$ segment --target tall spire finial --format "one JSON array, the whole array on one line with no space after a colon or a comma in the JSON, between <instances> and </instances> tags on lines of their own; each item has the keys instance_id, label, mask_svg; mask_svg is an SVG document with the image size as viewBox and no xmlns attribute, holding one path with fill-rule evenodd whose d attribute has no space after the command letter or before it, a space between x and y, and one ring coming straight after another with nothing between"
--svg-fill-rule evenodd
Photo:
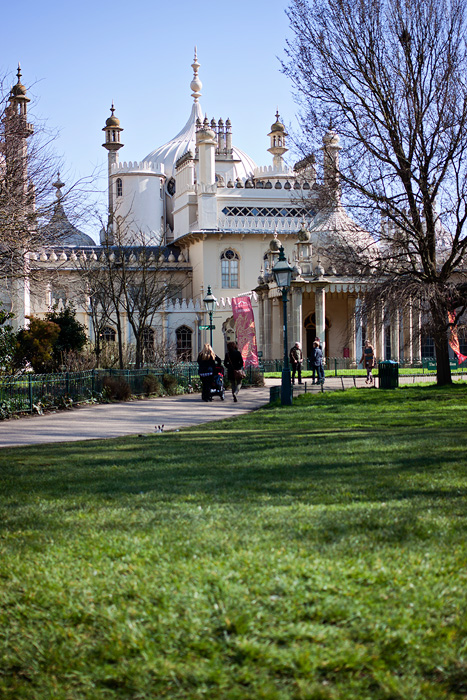
<instances>
[{"instance_id":1,"label":"tall spire finial","mask_svg":"<svg viewBox=\"0 0 467 700\"><path fill-rule=\"evenodd\" d=\"M58 170L57 175L57 180L51 185L57 189L56 194L57 199L60 200L62 197L61 188L64 187L64 183L61 180L60 176L60 172Z\"/></svg>"},{"instance_id":2,"label":"tall spire finial","mask_svg":"<svg viewBox=\"0 0 467 700\"><path fill-rule=\"evenodd\" d=\"M201 95L202 84L198 76L198 72L200 65L197 59L197 48L195 45L194 54L194 62L192 63L193 73L194 71L193 79L190 85L191 90L193 91L192 94L195 103L198 102L198 99Z\"/></svg>"}]
</instances>

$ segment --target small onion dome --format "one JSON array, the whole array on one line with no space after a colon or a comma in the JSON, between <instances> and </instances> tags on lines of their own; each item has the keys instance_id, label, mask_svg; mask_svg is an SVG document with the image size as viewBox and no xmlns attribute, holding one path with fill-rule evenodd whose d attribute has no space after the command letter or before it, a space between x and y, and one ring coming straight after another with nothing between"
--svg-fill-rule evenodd
<instances>
[{"instance_id":1,"label":"small onion dome","mask_svg":"<svg viewBox=\"0 0 467 700\"><path fill-rule=\"evenodd\" d=\"M321 263L321 261L322 260L318 259L318 263L315 269L315 275L320 277L323 276L325 271Z\"/></svg>"},{"instance_id":2,"label":"small onion dome","mask_svg":"<svg viewBox=\"0 0 467 700\"><path fill-rule=\"evenodd\" d=\"M310 240L311 235L309 231L305 228L305 224L306 223L302 222L300 230L298 232L298 238L300 242L309 242Z\"/></svg>"},{"instance_id":3,"label":"small onion dome","mask_svg":"<svg viewBox=\"0 0 467 700\"><path fill-rule=\"evenodd\" d=\"M12 97L26 97L26 88L21 82L21 69L19 63L18 65L17 75L18 81L17 79L17 84L12 87L11 92Z\"/></svg>"},{"instance_id":4,"label":"small onion dome","mask_svg":"<svg viewBox=\"0 0 467 700\"><path fill-rule=\"evenodd\" d=\"M120 127L120 120L114 115L115 109L113 102L110 111L111 111L111 115L106 121L106 127Z\"/></svg>"},{"instance_id":5,"label":"small onion dome","mask_svg":"<svg viewBox=\"0 0 467 700\"><path fill-rule=\"evenodd\" d=\"M276 238L276 237L272 239L269 244L269 247L272 252L277 252L280 250L281 246L281 244L278 238Z\"/></svg>"},{"instance_id":6,"label":"small onion dome","mask_svg":"<svg viewBox=\"0 0 467 700\"><path fill-rule=\"evenodd\" d=\"M323 143L325 147L329 147L340 148L340 137L335 131L330 128L323 137Z\"/></svg>"},{"instance_id":7,"label":"small onion dome","mask_svg":"<svg viewBox=\"0 0 467 700\"><path fill-rule=\"evenodd\" d=\"M18 82L17 84L12 87L12 95L15 97L21 96L25 96L26 94L26 87L20 83Z\"/></svg>"},{"instance_id":8,"label":"small onion dome","mask_svg":"<svg viewBox=\"0 0 467 700\"><path fill-rule=\"evenodd\" d=\"M285 126L281 123L279 119L279 114L277 110L276 113L276 120L271 126L271 132L281 132L285 133Z\"/></svg>"}]
</instances>

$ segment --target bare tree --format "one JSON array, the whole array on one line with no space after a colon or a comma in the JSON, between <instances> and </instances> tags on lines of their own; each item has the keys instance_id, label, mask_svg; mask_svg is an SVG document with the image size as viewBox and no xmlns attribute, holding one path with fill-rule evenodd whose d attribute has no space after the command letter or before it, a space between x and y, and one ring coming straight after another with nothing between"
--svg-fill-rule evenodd
<instances>
[{"instance_id":1,"label":"bare tree","mask_svg":"<svg viewBox=\"0 0 467 700\"><path fill-rule=\"evenodd\" d=\"M346 195L346 206L352 207L355 216L372 235L372 243L340 242L347 268L369 280L368 310L399 305L405 300L427 312L427 328L434 340L437 362L437 384L451 383L448 348L449 312L456 308L458 318L464 309L466 297L465 256L467 245L464 229L467 216L467 101L466 0L318 0L311 5L307 0L292 0L287 13L295 39L289 42L284 72L291 78L303 111L303 149L309 153L310 143L330 124L343 137L341 167L336 160L334 199L339 199L339 187Z\"/></svg>"},{"instance_id":2,"label":"bare tree","mask_svg":"<svg viewBox=\"0 0 467 700\"><path fill-rule=\"evenodd\" d=\"M184 271L176 268L167 258L170 252L162 246L148 245L144 234L140 232L129 231L121 221L118 228L114 229L112 237L106 238L95 260L90 261L82 256L78 258L90 303L95 335L94 341L96 349L100 352L100 341L98 335L106 324L115 325L119 351L119 365L123 369L124 358L123 327L125 320L130 325L135 345L135 366L139 369L145 360L152 360L157 347L160 355L161 340L158 336L162 328L154 322L166 301L181 297L184 289L191 281Z\"/></svg>"}]
</instances>

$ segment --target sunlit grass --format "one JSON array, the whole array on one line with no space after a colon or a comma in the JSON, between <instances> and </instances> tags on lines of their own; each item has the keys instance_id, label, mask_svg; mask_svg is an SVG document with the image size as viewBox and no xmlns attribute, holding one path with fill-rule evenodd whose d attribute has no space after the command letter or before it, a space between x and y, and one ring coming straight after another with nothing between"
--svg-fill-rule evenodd
<instances>
[{"instance_id":1,"label":"sunlit grass","mask_svg":"<svg viewBox=\"0 0 467 700\"><path fill-rule=\"evenodd\" d=\"M233 420L160 435L1 451L0 608L0 699L52 700L171 698L371 700L465 698L467 694L467 658L466 431L467 387L444 388L412 387L389 391L352 391L300 396L291 408L273 407Z\"/></svg>"}]
</instances>

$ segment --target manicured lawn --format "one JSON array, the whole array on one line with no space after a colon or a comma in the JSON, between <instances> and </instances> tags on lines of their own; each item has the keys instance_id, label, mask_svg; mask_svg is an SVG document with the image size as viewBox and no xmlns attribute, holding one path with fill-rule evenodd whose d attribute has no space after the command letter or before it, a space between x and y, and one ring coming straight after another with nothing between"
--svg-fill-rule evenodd
<instances>
[{"instance_id":1,"label":"manicured lawn","mask_svg":"<svg viewBox=\"0 0 467 700\"><path fill-rule=\"evenodd\" d=\"M11 700L78 700L178 698L302 700L447 700L467 697L467 486L466 447L467 385L450 388L408 387L392 391L362 390L299 396L292 408L272 407L238 419L178 432L135 438L0 451L0 698Z\"/></svg>"}]
</instances>

